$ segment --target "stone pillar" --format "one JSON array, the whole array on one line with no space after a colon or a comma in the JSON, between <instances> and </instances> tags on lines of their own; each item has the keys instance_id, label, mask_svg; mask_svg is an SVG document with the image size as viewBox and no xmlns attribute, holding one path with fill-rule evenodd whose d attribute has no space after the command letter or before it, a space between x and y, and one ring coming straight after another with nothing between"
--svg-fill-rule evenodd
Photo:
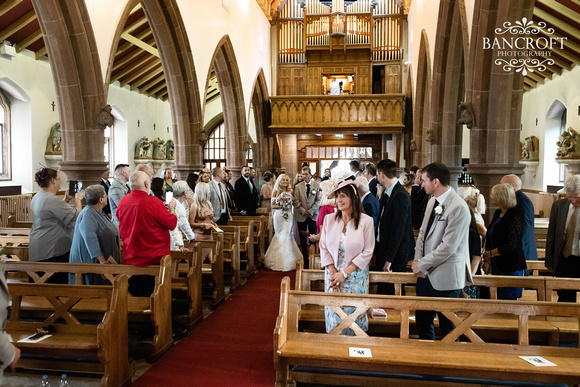
<instances>
[{"instance_id":1,"label":"stone pillar","mask_svg":"<svg viewBox=\"0 0 580 387\"><path fill-rule=\"evenodd\" d=\"M297 163L298 165L297 154L297 136L294 134L286 134L282 135L278 135L279 147L280 151L281 163L282 168L285 168L286 172L290 177L292 181L298 170Z\"/></svg>"}]
</instances>

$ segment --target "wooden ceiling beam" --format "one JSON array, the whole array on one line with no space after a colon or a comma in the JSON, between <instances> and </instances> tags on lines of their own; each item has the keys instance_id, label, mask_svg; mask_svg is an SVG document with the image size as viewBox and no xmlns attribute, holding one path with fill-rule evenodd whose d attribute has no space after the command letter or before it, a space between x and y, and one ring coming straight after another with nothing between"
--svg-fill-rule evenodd
<instances>
[{"instance_id":1,"label":"wooden ceiling beam","mask_svg":"<svg viewBox=\"0 0 580 387\"><path fill-rule=\"evenodd\" d=\"M143 50L138 49L134 52L127 55L120 59L115 61L113 65L112 71L115 71L120 68L134 60L141 55L145 53ZM151 58L150 54L147 54L146 57L138 60L142 62L147 60Z\"/></svg>"},{"instance_id":2,"label":"wooden ceiling beam","mask_svg":"<svg viewBox=\"0 0 580 387\"><path fill-rule=\"evenodd\" d=\"M115 54L116 56L133 47L135 46L133 44L129 42L125 42L120 47L119 45ZM147 29L134 37L140 40L143 40L146 36L151 35L151 31ZM154 39L150 39L152 40L149 40L148 44L154 43Z\"/></svg>"},{"instance_id":3,"label":"wooden ceiling beam","mask_svg":"<svg viewBox=\"0 0 580 387\"><path fill-rule=\"evenodd\" d=\"M569 71L571 70L571 65L557 57L553 56L542 56L542 58L551 59L554 61L555 65L561 68L565 69Z\"/></svg>"},{"instance_id":4,"label":"wooden ceiling beam","mask_svg":"<svg viewBox=\"0 0 580 387\"><path fill-rule=\"evenodd\" d=\"M157 98L163 99L165 102L168 98L167 99L168 94L168 90L166 88L161 94L154 96Z\"/></svg>"},{"instance_id":5,"label":"wooden ceiling beam","mask_svg":"<svg viewBox=\"0 0 580 387\"><path fill-rule=\"evenodd\" d=\"M17 43L15 47L17 52L20 52L25 49L33 43L42 38L42 32L40 29L28 36L23 40L21 42Z\"/></svg>"},{"instance_id":6,"label":"wooden ceiling beam","mask_svg":"<svg viewBox=\"0 0 580 387\"><path fill-rule=\"evenodd\" d=\"M529 85L530 87L535 88L537 86L537 82L536 82L532 79L526 76L525 78L524 76L524 83Z\"/></svg>"},{"instance_id":7,"label":"wooden ceiling beam","mask_svg":"<svg viewBox=\"0 0 580 387\"><path fill-rule=\"evenodd\" d=\"M149 96L150 96L154 95L162 90L167 87L167 86L165 82L163 82L163 83L159 85L154 89L149 92L148 91Z\"/></svg>"},{"instance_id":8,"label":"wooden ceiling beam","mask_svg":"<svg viewBox=\"0 0 580 387\"><path fill-rule=\"evenodd\" d=\"M7 13L8 12L24 0L7 0L1 5L0 6L0 17Z\"/></svg>"},{"instance_id":9,"label":"wooden ceiling beam","mask_svg":"<svg viewBox=\"0 0 580 387\"><path fill-rule=\"evenodd\" d=\"M159 82L164 79L163 67L162 66L148 74L135 83L131 84L131 89L138 88L141 90L147 90Z\"/></svg>"},{"instance_id":10,"label":"wooden ceiling beam","mask_svg":"<svg viewBox=\"0 0 580 387\"><path fill-rule=\"evenodd\" d=\"M120 80L137 69L141 64L141 62L131 62L125 69L117 74L112 74L111 78L111 82L112 82L116 80L122 81Z\"/></svg>"},{"instance_id":11,"label":"wooden ceiling beam","mask_svg":"<svg viewBox=\"0 0 580 387\"><path fill-rule=\"evenodd\" d=\"M137 71L132 75L128 78L121 80L121 87L125 87L124 86L129 84L129 85L134 81L148 72L152 70L161 63L160 60L156 60L143 67L137 69ZM141 63L137 64L141 66Z\"/></svg>"},{"instance_id":12,"label":"wooden ceiling beam","mask_svg":"<svg viewBox=\"0 0 580 387\"><path fill-rule=\"evenodd\" d=\"M159 57L159 53L157 49L156 48L133 36L128 33L124 32L121 35L122 38L133 44L157 57Z\"/></svg>"},{"instance_id":13,"label":"wooden ceiling beam","mask_svg":"<svg viewBox=\"0 0 580 387\"><path fill-rule=\"evenodd\" d=\"M35 55L35 59L38 60L42 58L47 55L47 50L46 46L45 46L40 49L41 50L36 51Z\"/></svg>"},{"instance_id":14,"label":"wooden ceiling beam","mask_svg":"<svg viewBox=\"0 0 580 387\"><path fill-rule=\"evenodd\" d=\"M130 12L131 15L135 13L141 9L142 9L141 3L139 2Z\"/></svg>"},{"instance_id":15,"label":"wooden ceiling beam","mask_svg":"<svg viewBox=\"0 0 580 387\"><path fill-rule=\"evenodd\" d=\"M562 4L557 2L554 0L536 0L536 3L539 3L566 17L571 20L580 20L580 14Z\"/></svg>"},{"instance_id":16,"label":"wooden ceiling beam","mask_svg":"<svg viewBox=\"0 0 580 387\"><path fill-rule=\"evenodd\" d=\"M527 77L531 78L533 80L537 83L543 84L544 82L544 78L543 78L534 72L528 72L527 75Z\"/></svg>"},{"instance_id":17,"label":"wooden ceiling beam","mask_svg":"<svg viewBox=\"0 0 580 387\"><path fill-rule=\"evenodd\" d=\"M569 36L580 36L580 29L574 27L560 20L556 17L543 10L538 8L539 7L534 7L533 11L533 15L536 16L554 27L556 27L562 31Z\"/></svg>"},{"instance_id":18,"label":"wooden ceiling beam","mask_svg":"<svg viewBox=\"0 0 580 387\"><path fill-rule=\"evenodd\" d=\"M575 52L576 53L580 54L580 45L569 39L562 39L563 45L564 47L569 49ZM560 39L565 37L563 37L556 33L550 34L545 31L543 29L539 32L546 37L552 37ZM560 47L559 44L558 47Z\"/></svg>"},{"instance_id":19,"label":"wooden ceiling beam","mask_svg":"<svg viewBox=\"0 0 580 387\"><path fill-rule=\"evenodd\" d=\"M9 37L36 19L36 14L34 10L33 10L28 12L28 13L21 17L9 26L0 32L0 41L6 40Z\"/></svg>"},{"instance_id":20,"label":"wooden ceiling beam","mask_svg":"<svg viewBox=\"0 0 580 387\"><path fill-rule=\"evenodd\" d=\"M144 14L143 16L128 26L123 30L123 33L125 33L129 34L145 24L149 22Z\"/></svg>"}]
</instances>

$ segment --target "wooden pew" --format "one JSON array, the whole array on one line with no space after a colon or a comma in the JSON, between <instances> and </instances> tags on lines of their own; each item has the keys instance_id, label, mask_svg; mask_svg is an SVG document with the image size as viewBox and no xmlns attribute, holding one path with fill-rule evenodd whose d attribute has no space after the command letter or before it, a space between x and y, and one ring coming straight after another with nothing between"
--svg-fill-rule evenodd
<instances>
[{"instance_id":1,"label":"wooden pew","mask_svg":"<svg viewBox=\"0 0 580 387\"><path fill-rule=\"evenodd\" d=\"M10 318L6 325L6 331L11 337L12 343L22 350L22 356L18 363L18 368L49 369L62 371L93 372L102 372L101 386L128 386L131 382L132 367L129 365L127 323L128 304L128 283L127 276L121 275L115 278L112 286L57 285L51 284L12 283L8 285L11 296ZM87 301L91 303L96 302L109 306L104 310L104 316L98 325L76 316L79 310L76 306ZM21 313L29 303L41 300L50 308L48 317L40 321L31 321L23 318ZM36 333L37 329L53 325L56 331L49 337L36 343L24 343L18 341ZM84 364L83 359L90 360Z\"/></svg>"},{"instance_id":2,"label":"wooden pew","mask_svg":"<svg viewBox=\"0 0 580 387\"><path fill-rule=\"evenodd\" d=\"M557 383L578 383L580 379L580 348L529 345L529 322L532 317L541 318L562 316L576 318L576 325L580 319L580 308L575 305L558 305L553 303L486 300L476 300L327 293L290 290L290 280L287 276L282 282L279 314L274 332L274 362L276 370L276 386L285 386L292 382L356 385L384 384L393 373L398 374L445 376L449 378L472 378L476 384L485 384L482 379L492 380ZM443 312L457 327L440 341L410 339L409 325L411 313L417 310L435 310ZM472 328L482 317L496 314L509 315L518 321L518 345L484 342ZM373 337L366 334L354 322L359 315L366 313L371 308L394 310L398 314L400 323L397 337ZM340 316L342 322L330 333L303 332L298 327L304 307L312 305L320 307L328 306ZM554 363L558 367L537 367L519 358L523 355L541 356ZM352 347L370 350L371 357L354 357L350 355ZM348 327L354 330L356 338L339 335L341 330ZM346 306L357 308L354 313L347 315L340 309ZM470 342L455 342L456 338L466 335Z\"/></svg>"},{"instance_id":3,"label":"wooden pew","mask_svg":"<svg viewBox=\"0 0 580 387\"><path fill-rule=\"evenodd\" d=\"M17 221L15 215L10 215L8 218L8 228L29 228L29 230L32 226L32 221Z\"/></svg>"},{"instance_id":4,"label":"wooden pew","mask_svg":"<svg viewBox=\"0 0 580 387\"><path fill-rule=\"evenodd\" d=\"M223 260L225 265L226 263L230 265L232 272L230 283L230 291L234 291L241 285L240 262L240 226L230 226L233 227L233 231L220 233L213 231L214 239L218 237L219 233L223 238Z\"/></svg>"},{"instance_id":5,"label":"wooden pew","mask_svg":"<svg viewBox=\"0 0 580 387\"><path fill-rule=\"evenodd\" d=\"M254 244L258 251L258 266L262 266L266 250L266 246L265 243L268 225L268 218L264 215L258 215L256 216L233 216L231 221L228 222L228 225L239 225L241 226L248 223L250 219L253 220L254 234L254 239L253 237Z\"/></svg>"},{"instance_id":6,"label":"wooden pew","mask_svg":"<svg viewBox=\"0 0 580 387\"><path fill-rule=\"evenodd\" d=\"M225 232L234 232L239 229L240 238L239 249L240 255L244 255L246 258L246 278L250 277L254 274L255 270L254 259L254 243L250 242L254 240L254 222L255 221L251 220L246 224L239 226L231 225L225 226L219 226Z\"/></svg>"},{"instance_id":7,"label":"wooden pew","mask_svg":"<svg viewBox=\"0 0 580 387\"><path fill-rule=\"evenodd\" d=\"M7 255L7 258L14 260L28 261L29 255L29 237L25 236L0 236L0 249L3 254Z\"/></svg>"},{"instance_id":8,"label":"wooden pew","mask_svg":"<svg viewBox=\"0 0 580 387\"><path fill-rule=\"evenodd\" d=\"M96 274L105 276L112 284L116 276L123 275L130 277L134 275L150 275L155 277L156 284L153 294L149 297L140 297L128 296L128 307L129 319L133 321L150 321L155 329L155 333L152 342L151 359L156 359L173 346L171 311L171 256L163 256L159 266L138 267L130 265L116 264L91 264L36 262L5 262L4 267L5 273L15 272L20 273L25 273L37 284L43 284L56 273L70 273L75 275L75 285L82 285L84 274ZM74 308L89 315L104 313L107 309L107 303L94 301L96 302L82 302ZM51 306L45 302L34 305L26 305L26 309L34 312L44 310Z\"/></svg>"},{"instance_id":9,"label":"wooden pew","mask_svg":"<svg viewBox=\"0 0 580 387\"><path fill-rule=\"evenodd\" d=\"M172 265L171 270L172 298L174 303L185 303L187 306L187 314L185 317L185 325L189 331L196 325L200 323L203 319L202 288L202 252L200 244L195 244L192 251L185 254L180 251L171 251L171 261ZM177 314L174 307L172 311L174 319L182 317Z\"/></svg>"},{"instance_id":10,"label":"wooden pew","mask_svg":"<svg viewBox=\"0 0 580 387\"><path fill-rule=\"evenodd\" d=\"M526 264L531 276L538 276L542 273L549 273L553 274L545 265L545 261L543 260L536 260L532 261L527 259Z\"/></svg>"},{"instance_id":11,"label":"wooden pew","mask_svg":"<svg viewBox=\"0 0 580 387\"><path fill-rule=\"evenodd\" d=\"M30 236L30 233L31 229L29 228L16 228L4 227L0 227L0 236L24 236L22 237Z\"/></svg>"},{"instance_id":12,"label":"wooden pew","mask_svg":"<svg viewBox=\"0 0 580 387\"><path fill-rule=\"evenodd\" d=\"M213 263L202 264L202 275L211 276L212 298L211 308L214 309L222 303L225 299L224 270L222 246L223 246L222 237L218 236L219 240L207 241L192 241L188 243L186 241L185 246L190 249L194 249L195 245L199 245L201 249L207 248L212 249Z\"/></svg>"}]
</instances>

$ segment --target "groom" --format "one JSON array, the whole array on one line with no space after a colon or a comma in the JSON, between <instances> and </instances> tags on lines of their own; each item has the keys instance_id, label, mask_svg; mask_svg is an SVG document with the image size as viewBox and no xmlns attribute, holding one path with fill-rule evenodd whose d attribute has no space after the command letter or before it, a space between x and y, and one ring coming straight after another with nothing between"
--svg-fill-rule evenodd
<instances>
[{"instance_id":1,"label":"groom","mask_svg":"<svg viewBox=\"0 0 580 387\"><path fill-rule=\"evenodd\" d=\"M303 181L295 186L294 195L295 216L300 234L300 241L304 264L304 268L309 268L307 237L302 233L307 231L313 235L317 233L316 222L318 215L320 201L318 193L319 186L317 182L312 180L311 169L306 165L302 170Z\"/></svg>"}]
</instances>

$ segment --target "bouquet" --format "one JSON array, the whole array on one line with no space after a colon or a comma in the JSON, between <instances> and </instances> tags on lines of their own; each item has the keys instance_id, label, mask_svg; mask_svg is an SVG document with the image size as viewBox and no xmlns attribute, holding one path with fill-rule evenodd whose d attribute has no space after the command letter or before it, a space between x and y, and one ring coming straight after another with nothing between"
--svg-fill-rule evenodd
<instances>
[{"instance_id":1,"label":"bouquet","mask_svg":"<svg viewBox=\"0 0 580 387\"><path fill-rule=\"evenodd\" d=\"M293 196L288 192L282 192L281 194L276 197L276 205L278 205L284 212L284 219L288 220L288 213L287 211L291 209L293 202Z\"/></svg>"}]
</instances>

